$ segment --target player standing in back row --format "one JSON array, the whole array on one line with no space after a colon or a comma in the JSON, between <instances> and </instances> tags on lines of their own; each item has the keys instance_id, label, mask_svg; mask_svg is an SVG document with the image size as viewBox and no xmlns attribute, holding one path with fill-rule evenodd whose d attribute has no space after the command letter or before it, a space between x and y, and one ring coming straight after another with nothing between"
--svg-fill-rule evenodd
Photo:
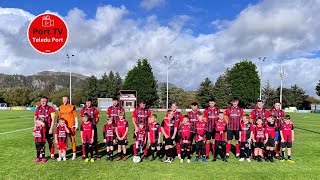
<instances>
[{"instance_id":1,"label":"player standing in back row","mask_svg":"<svg viewBox=\"0 0 320 180\"><path fill-rule=\"evenodd\" d=\"M183 121L183 117L182 113L177 110L178 108L178 107L176 103L172 103L171 108L171 109L173 112L175 119L175 120L178 125L179 128L181 122ZM177 133L175 141L176 143L176 148L177 154L179 159L181 159L181 152L180 141L179 137L180 139L179 133Z\"/></svg>"},{"instance_id":2,"label":"player standing in back row","mask_svg":"<svg viewBox=\"0 0 320 180\"><path fill-rule=\"evenodd\" d=\"M119 120L119 118L118 114L121 112L125 112L124 108L119 105L118 99L114 98L112 102L112 106L108 107L107 112L107 117L111 117L113 121L113 124L116 124L117 120Z\"/></svg>"},{"instance_id":3,"label":"player standing in back row","mask_svg":"<svg viewBox=\"0 0 320 180\"><path fill-rule=\"evenodd\" d=\"M228 126L227 133L227 138L226 153L226 157L229 158L230 154L231 144L234 137L236 141L236 157L239 158L240 158L240 153L239 134L240 129L241 131L240 125L242 117L243 119L244 114L244 110L238 106L239 101L238 98L234 97L232 101L232 106L226 109L225 114Z\"/></svg>"},{"instance_id":4,"label":"player standing in back row","mask_svg":"<svg viewBox=\"0 0 320 180\"><path fill-rule=\"evenodd\" d=\"M214 155L215 147L215 125L216 121L220 118L218 118L220 111L220 109L219 108L215 106L215 99L213 98L209 100L209 107L207 107L204 111L204 116L206 123L207 121L206 130L207 134L206 135L206 157L209 158L210 152L210 141L212 137L212 155Z\"/></svg>"}]
</instances>

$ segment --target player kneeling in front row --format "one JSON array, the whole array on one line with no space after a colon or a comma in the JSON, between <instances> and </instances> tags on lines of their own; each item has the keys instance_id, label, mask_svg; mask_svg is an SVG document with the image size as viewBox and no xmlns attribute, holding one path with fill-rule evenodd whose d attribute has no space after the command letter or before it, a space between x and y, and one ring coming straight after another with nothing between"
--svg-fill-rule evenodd
<instances>
[{"instance_id":1,"label":"player kneeling in front row","mask_svg":"<svg viewBox=\"0 0 320 180\"><path fill-rule=\"evenodd\" d=\"M179 130L180 143L181 153L181 158L180 162L183 163L185 157L187 157L187 163L190 163L191 155L191 144L192 130L192 126L189 122L189 119L187 115L183 117L183 123L180 125Z\"/></svg>"},{"instance_id":2,"label":"player kneeling in front row","mask_svg":"<svg viewBox=\"0 0 320 180\"><path fill-rule=\"evenodd\" d=\"M251 162L250 157L250 149L253 136L253 132L254 128L252 124L249 121L250 116L247 114L245 115L244 116L242 122L240 126L241 130L240 131L239 137L240 135L240 157L239 161L244 161L245 159L246 158L248 162Z\"/></svg>"},{"instance_id":3,"label":"player kneeling in front row","mask_svg":"<svg viewBox=\"0 0 320 180\"><path fill-rule=\"evenodd\" d=\"M284 162L285 160L285 151L287 148L287 154L288 158L287 161L292 163L295 161L291 160L291 152L292 144L294 140L294 128L289 115L286 115L284 119L284 122L280 127L281 142L282 152L281 162Z\"/></svg>"},{"instance_id":4,"label":"player kneeling in front row","mask_svg":"<svg viewBox=\"0 0 320 180\"><path fill-rule=\"evenodd\" d=\"M45 152L46 134L46 127L44 122L44 118L37 118L35 122L35 126L32 135L34 136L35 140L36 152L37 156L35 160L36 163L40 161L41 158L42 162L46 162L45 156Z\"/></svg>"},{"instance_id":5,"label":"player kneeling in front row","mask_svg":"<svg viewBox=\"0 0 320 180\"><path fill-rule=\"evenodd\" d=\"M275 123L275 122L277 118L276 116L271 116L267 119L268 121L266 126L266 130L268 134L268 140L266 144L266 161L274 162L273 159L273 158L275 155L274 147L275 145L276 132L278 131L277 127L278 127Z\"/></svg>"},{"instance_id":6,"label":"player kneeling in front row","mask_svg":"<svg viewBox=\"0 0 320 180\"><path fill-rule=\"evenodd\" d=\"M83 121L80 128L81 133L82 145L82 153L83 155L81 159L85 159L85 162L89 162L89 159L90 161L90 162L94 162L93 151L94 132L94 127L93 123L89 121L89 117L90 118L88 114L84 114L83 117ZM90 157L90 160L88 155L90 151L91 159Z\"/></svg>"},{"instance_id":7,"label":"player kneeling in front row","mask_svg":"<svg viewBox=\"0 0 320 180\"><path fill-rule=\"evenodd\" d=\"M222 161L227 162L226 151L226 138L227 124L225 121L225 117L223 112L220 112L218 116L220 116L217 118L220 118L216 121L215 128L215 152L214 157L212 161L213 162L217 161L215 160L217 159L219 146L221 147L221 157Z\"/></svg>"},{"instance_id":8,"label":"player kneeling in front row","mask_svg":"<svg viewBox=\"0 0 320 180\"><path fill-rule=\"evenodd\" d=\"M145 127L144 129L144 124L143 122L139 122L138 127L139 127L138 131L135 131L134 136L134 145L133 149L135 158L138 156L139 162L143 153L143 150L146 149L146 144L147 133ZM148 151L145 151L144 158L146 159L147 154L145 153ZM139 151L139 156L138 154Z\"/></svg>"},{"instance_id":9,"label":"player kneeling in front row","mask_svg":"<svg viewBox=\"0 0 320 180\"><path fill-rule=\"evenodd\" d=\"M67 141L67 134L71 133L70 132L69 128L67 127L65 119L61 118L59 119L58 120L58 127L56 128L55 137L55 142L57 146L57 149L59 153L59 158L58 156L57 161L61 161L63 158L63 161L66 161L66 157Z\"/></svg>"},{"instance_id":10,"label":"player kneeling in front row","mask_svg":"<svg viewBox=\"0 0 320 180\"><path fill-rule=\"evenodd\" d=\"M157 115L153 113L150 119L150 123L149 123L147 128L148 136L148 140L150 147L151 145L152 157L152 161L155 160L155 152L157 152L157 157L158 155L159 160L161 160L160 153L160 142L161 132L161 128L160 124L156 122L157 120Z\"/></svg>"},{"instance_id":11,"label":"player kneeling in front row","mask_svg":"<svg viewBox=\"0 0 320 180\"><path fill-rule=\"evenodd\" d=\"M268 132L267 134L266 128L263 127L263 122L261 117L258 117L256 122L257 124L255 128L254 129L254 136L253 140L255 149L254 150L254 154L256 158L257 162L262 162L262 157L263 155L262 150L267 142L268 140Z\"/></svg>"},{"instance_id":12,"label":"player kneeling in front row","mask_svg":"<svg viewBox=\"0 0 320 180\"><path fill-rule=\"evenodd\" d=\"M203 116L200 112L198 115L198 122L195 123L195 132L196 150L196 157L194 160L194 162L197 162L199 160L199 156L202 156L202 160L203 162L207 162L206 155L206 149L205 145L206 141L206 122L204 122L203 117Z\"/></svg>"},{"instance_id":13,"label":"player kneeling in front row","mask_svg":"<svg viewBox=\"0 0 320 180\"><path fill-rule=\"evenodd\" d=\"M103 133L104 143L106 143L106 148L107 156L106 160L109 161L107 160L113 161L113 143L115 139L115 126L111 117L107 117L107 125L106 123L103 129Z\"/></svg>"},{"instance_id":14,"label":"player kneeling in front row","mask_svg":"<svg viewBox=\"0 0 320 180\"><path fill-rule=\"evenodd\" d=\"M125 162L126 160L126 146L128 142L127 141L128 125L128 121L124 119L124 112L119 112L119 119L116 123L116 129L115 129L118 142L118 156L117 161L121 160L122 158ZM122 155L123 153L123 157Z\"/></svg>"},{"instance_id":15,"label":"player kneeling in front row","mask_svg":"<svg viewBox=\"0 0 320 180\"><path fill-rule=\"evenodd\" d=\"M164 118L162 123L161 126L161 130L164 136L165 148L166 155L167 159L163 162L167 163L171 163L173 160L173 146L175 138L177 131L177 124L173 116L173 111L168 109L166 117Z\"/></svg>"}]
</instances>

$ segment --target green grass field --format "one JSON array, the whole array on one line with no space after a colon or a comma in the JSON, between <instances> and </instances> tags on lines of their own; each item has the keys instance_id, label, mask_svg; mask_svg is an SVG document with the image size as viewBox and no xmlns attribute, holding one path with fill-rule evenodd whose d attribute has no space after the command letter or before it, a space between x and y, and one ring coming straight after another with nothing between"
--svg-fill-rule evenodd
<instances>
[{"instance_id":1,"label":"green grass field","mask_svg":"<svg viewBox=\"0 0 320 180\"><path fill-rule=\"evenodd\" d=\"M73 161L59 162L50 160L45 163L34 163L35 153L34 141L31 134L33 129L28 129L11 133L3 134L7 132L33 127L33 112L29 111L0 111L0 147L1 151L0 158L0 179L84 179L106 179L111 178L116 179L166 179L170 178L183 179L250 179L254 178L263 179L277 179L281 178L292 179L320 179L320 160L319 156L320 148L320 114L291 114L295 127L295 141L293 145L293 156L294 164L288 163L281 163L277 160L275 164L264 162L260 163L254 162L250 163L244 162L240 162L231 155L228 163L218 161L214 163L211 162L211 157L208 163L201 162L188 164L186 163L181 164L177 159L171 164L166 164L159 161L144 161L138 164L134 164L131 157L125 162L106 162L104 157L99 161L92 163L87 163L77 160ZM101 117L99 125L99 130L105 122L105 113L101 111ZM77 132L78 153L80 154L80 133ZM129 132L130 145L132 143L132 125ZM158 113L159 119L163 118L164 114ZM101 143L102 135L100 130L99 138ZM49 155L48 148L45 155ZM99 151L105 151L103 147ZM127 117L131 116L127 113ZM128 118L129 122L132 118Z\"/></svg>"}]
</instances>

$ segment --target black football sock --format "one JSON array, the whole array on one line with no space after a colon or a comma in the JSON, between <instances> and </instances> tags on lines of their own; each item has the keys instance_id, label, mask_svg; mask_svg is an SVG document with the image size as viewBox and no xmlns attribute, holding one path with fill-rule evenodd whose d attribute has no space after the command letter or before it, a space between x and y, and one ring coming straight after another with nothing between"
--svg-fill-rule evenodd
<instances>
[{"instance_id":1,"label":"black football sock","mask_svg":"<svg viewBox=\"0 0 320 180\"><path fill-rule=\"evenodd\" d=\"M121 156L122 151L119 151L118 153L118 157L122 157Z\"/></svg>"},{"instance_id":2,"label":"black football sock","mask_svg":"<svg viewBox=\"0 0 320 180\"><path fill-rule=\"evenodd\" d=\"M188 158L188 159L192 159L191 158L190 150L188 150L187 149L186 154Z\"/></svg>"},{"instance_id":3,"label":"black football sock","mask_svg":"<svg viewBox=\"0 0 320 180\"><path fill-rule=\"evenodd\" d=\"M281 154L283 159L285 156L285 151L282 150Z\"/></svg>"},{"instance_id":4,"label":"black football sock","mask_svg":"<svg viewBox=\"0 0 320 180\"><path fill-rule=\"evenodd\" d=\"M291 160L291 156L288 155L288 159Z\"/></svg>"},{"instance_id":5,"label":"black football sock","mask_svg":"<svg viewBox=\"0 0 320 180\"><path fill-rule=\"evenodd\" d=\"M244 152L244 158L249 158L250 156L250 149L247 147L245 147Z\"/></svg>"},{"instance_id":6,"label":"black football sock","mask_svg":"<svg viewBox=\"0 0 320 180\"><path fill-rule=\"evenodd\" d=\"M222 157L225 158L226 158L226 145L222 145Z\"/></svg>"},{"instance_id":7,"label":"black football sock","mask_svg":"<svg viewBox=\"0 0 320 180\"><path fill-rule=\"evenodd\" d=\"M181 151L181 159L184 159L185 157L186 152L185 151Z\"/></svg>"},{"instance_id":8,"label":"black football sock","mask_svg":"<svg viewBox=\"0 0 320 180\"><path fill-rule=\"evenodd\" d=\"M244 158L245 154L244 156L245 152L243 151L245 151L242 147L240 150L240 157L243 158Z\"/></svg>"},{"instance_id":9,"label":"black football sock","mask_svg":"<svg viewBox=\"0 0 320 180\"><path fill-rule=\"evenodd\" d=\"M88 158L89 150L89 145L87 143L85 146L86 158Z\"/></svg>"},{"instance_id":10,"label":"black football sock","mask_svg":"<svg viewBox=\"0 0 320 180\"><path fill-rule=\"evenodd\" d=\"M205 144L202 144L202 154L203 158L206 158L206 151Z\"/></svg>"},{"instance_id":11,"label":"black football sock","mask_svg":"<svg viewBox=\"0 0 320 180\"><path fill-rule=\"evenodd\" d=\"M172 155L172 149L170 147L168 150L168 157L170 157L171 159Z\"/></svg>"},{"instance_id":12,"label":"black football sock","mask_svg":"<svg viewBox=\"0 0 320 180\"><path fill-rule=\"evenodd\" d=\"M169 157L169 150L167 149L165 149L165 153L167 158Z\"/></svg>"},{"instance_id":13,"label":"black football sock","mask_svg":"<svg viewBox=\"0 0 320 180\"><path fill-rule=\"evenodd\" d=\"M37 158L40 158L40 149L37 148L36 152L37 150L36 156L37 154Z\"/></svg>"},{"instance_id":14,"label":"black football sock","mask_svg":"<svg viewBox=\"0 0 320 180\"><path fill-rule=\"evenodd\" d=\"M215 146L214 159L216 159L218 155L219 142L217 142L216 141Z\"/></svg>"},{"instance_id":15,"label":"black football sock","mask_svg":"<svg viewBox=\"0 0 320 180\"><path fill-rule=\"evenodd\" d=\"M270 155L270 150L266 150L266 156L265 157L271 156Z\"/></svg>"},{"instance_id":16,"label":"black football sock","mask_svg":"<svg viewBox=\"0 0 320 180\"><path fill-rule=\"evenodd\" d=\"M93 146L91 146L90 148L89 146L90 152L91 159L92 158L94 158L93 153Z\"/></svg>"},{"instance_id":17,"label":"black football sock","mask_svg":"<svg viewBox=\"0 0 320 180\"><path fill-rule=\"evenodd\" d=\"M40 150L42 155L42 158L45 158L45 148L42 148L42 150Z\"/></svg>"},{"instance_id":18,"label":"black football sock","mask_svg":"<svg viewBox=\"0 0 320 180\"><path fill-rule=\"evenodd\" d=\"M155 148L153 151L152 149L152 156L153 160L155 158L154 154L155 156L155 150L156 152Z\"/></svg>"}]
</instances>

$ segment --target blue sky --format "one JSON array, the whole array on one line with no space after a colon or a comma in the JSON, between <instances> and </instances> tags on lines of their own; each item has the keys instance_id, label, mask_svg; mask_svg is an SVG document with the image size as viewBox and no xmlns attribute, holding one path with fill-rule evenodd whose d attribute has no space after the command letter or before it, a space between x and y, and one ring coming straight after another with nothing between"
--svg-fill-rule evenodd
<instances>
[{"instance_id":1,"label":"blue sky","mask_svg":"<svg viewBox=\"0 0 320 180\"><path fill-rule=\"evenodd\" d=\"M78 8L84 11L88 18L94 18L97 7L110 4L117 7L123 5L131 12L126 16L136 19L143 18L152 15L156 15L161 24L167 24L171 17L181 15L185 15L190 16L191 19L190 24L186 24L185 27L192 30L194 34L205 34L217 31L211 23L211 22L217 19L226 20L232 20L245 8L250 5L254 5L259 1L255 0L203 0L199 1L195 0L174 0L166 1L156 8L146 9L140 6L140 0L73 0L48 0L44 1L32 0L24 1L26 0L2 0L0 3L0 7L21 8L33 14L40 14L48 10L58 13L63 16L67 15L70 9Z\"/></svg>"},{"instance_id":2,"label":"blue sky","mask_svg":"<svg viewBox=\"0 0 320 180\"><path fill-rule=\"evenodd\" d=\"M308 94L316 96L315 87L319 81L320 63L320 1L316 0L216 0L126 0L99 1L95 0L88 1L80 0L48 0L44 1L28 0L0 0L0 73L28 75L47 70L56 71L69 71L68 64L65 54L70 53L76 54L73 63L73 72L100 77L103 73L111 70L116 71L124 78L126 74L135 64L138 59L147 58L151 64L156 77L159 82L163 82L167 79L164 69L163 57L172 55L175 62L170 67L169 82L188 90L195 90L201 81L208 77L214 82L225 70L241 60L248 59L260 66L259 57L267 57L267 61L263 65L263 73L262 82L264 86L269 80L275 89L280 86L279 67L285 67L284 87L289 87L295 84L304 88ZM35 52L29 44L26 35L28 26L34 17L46 11L58 13L68 23L69 37L67 45L60 51L53 55L45 55Z\"/></svg>"}]
</instances>

